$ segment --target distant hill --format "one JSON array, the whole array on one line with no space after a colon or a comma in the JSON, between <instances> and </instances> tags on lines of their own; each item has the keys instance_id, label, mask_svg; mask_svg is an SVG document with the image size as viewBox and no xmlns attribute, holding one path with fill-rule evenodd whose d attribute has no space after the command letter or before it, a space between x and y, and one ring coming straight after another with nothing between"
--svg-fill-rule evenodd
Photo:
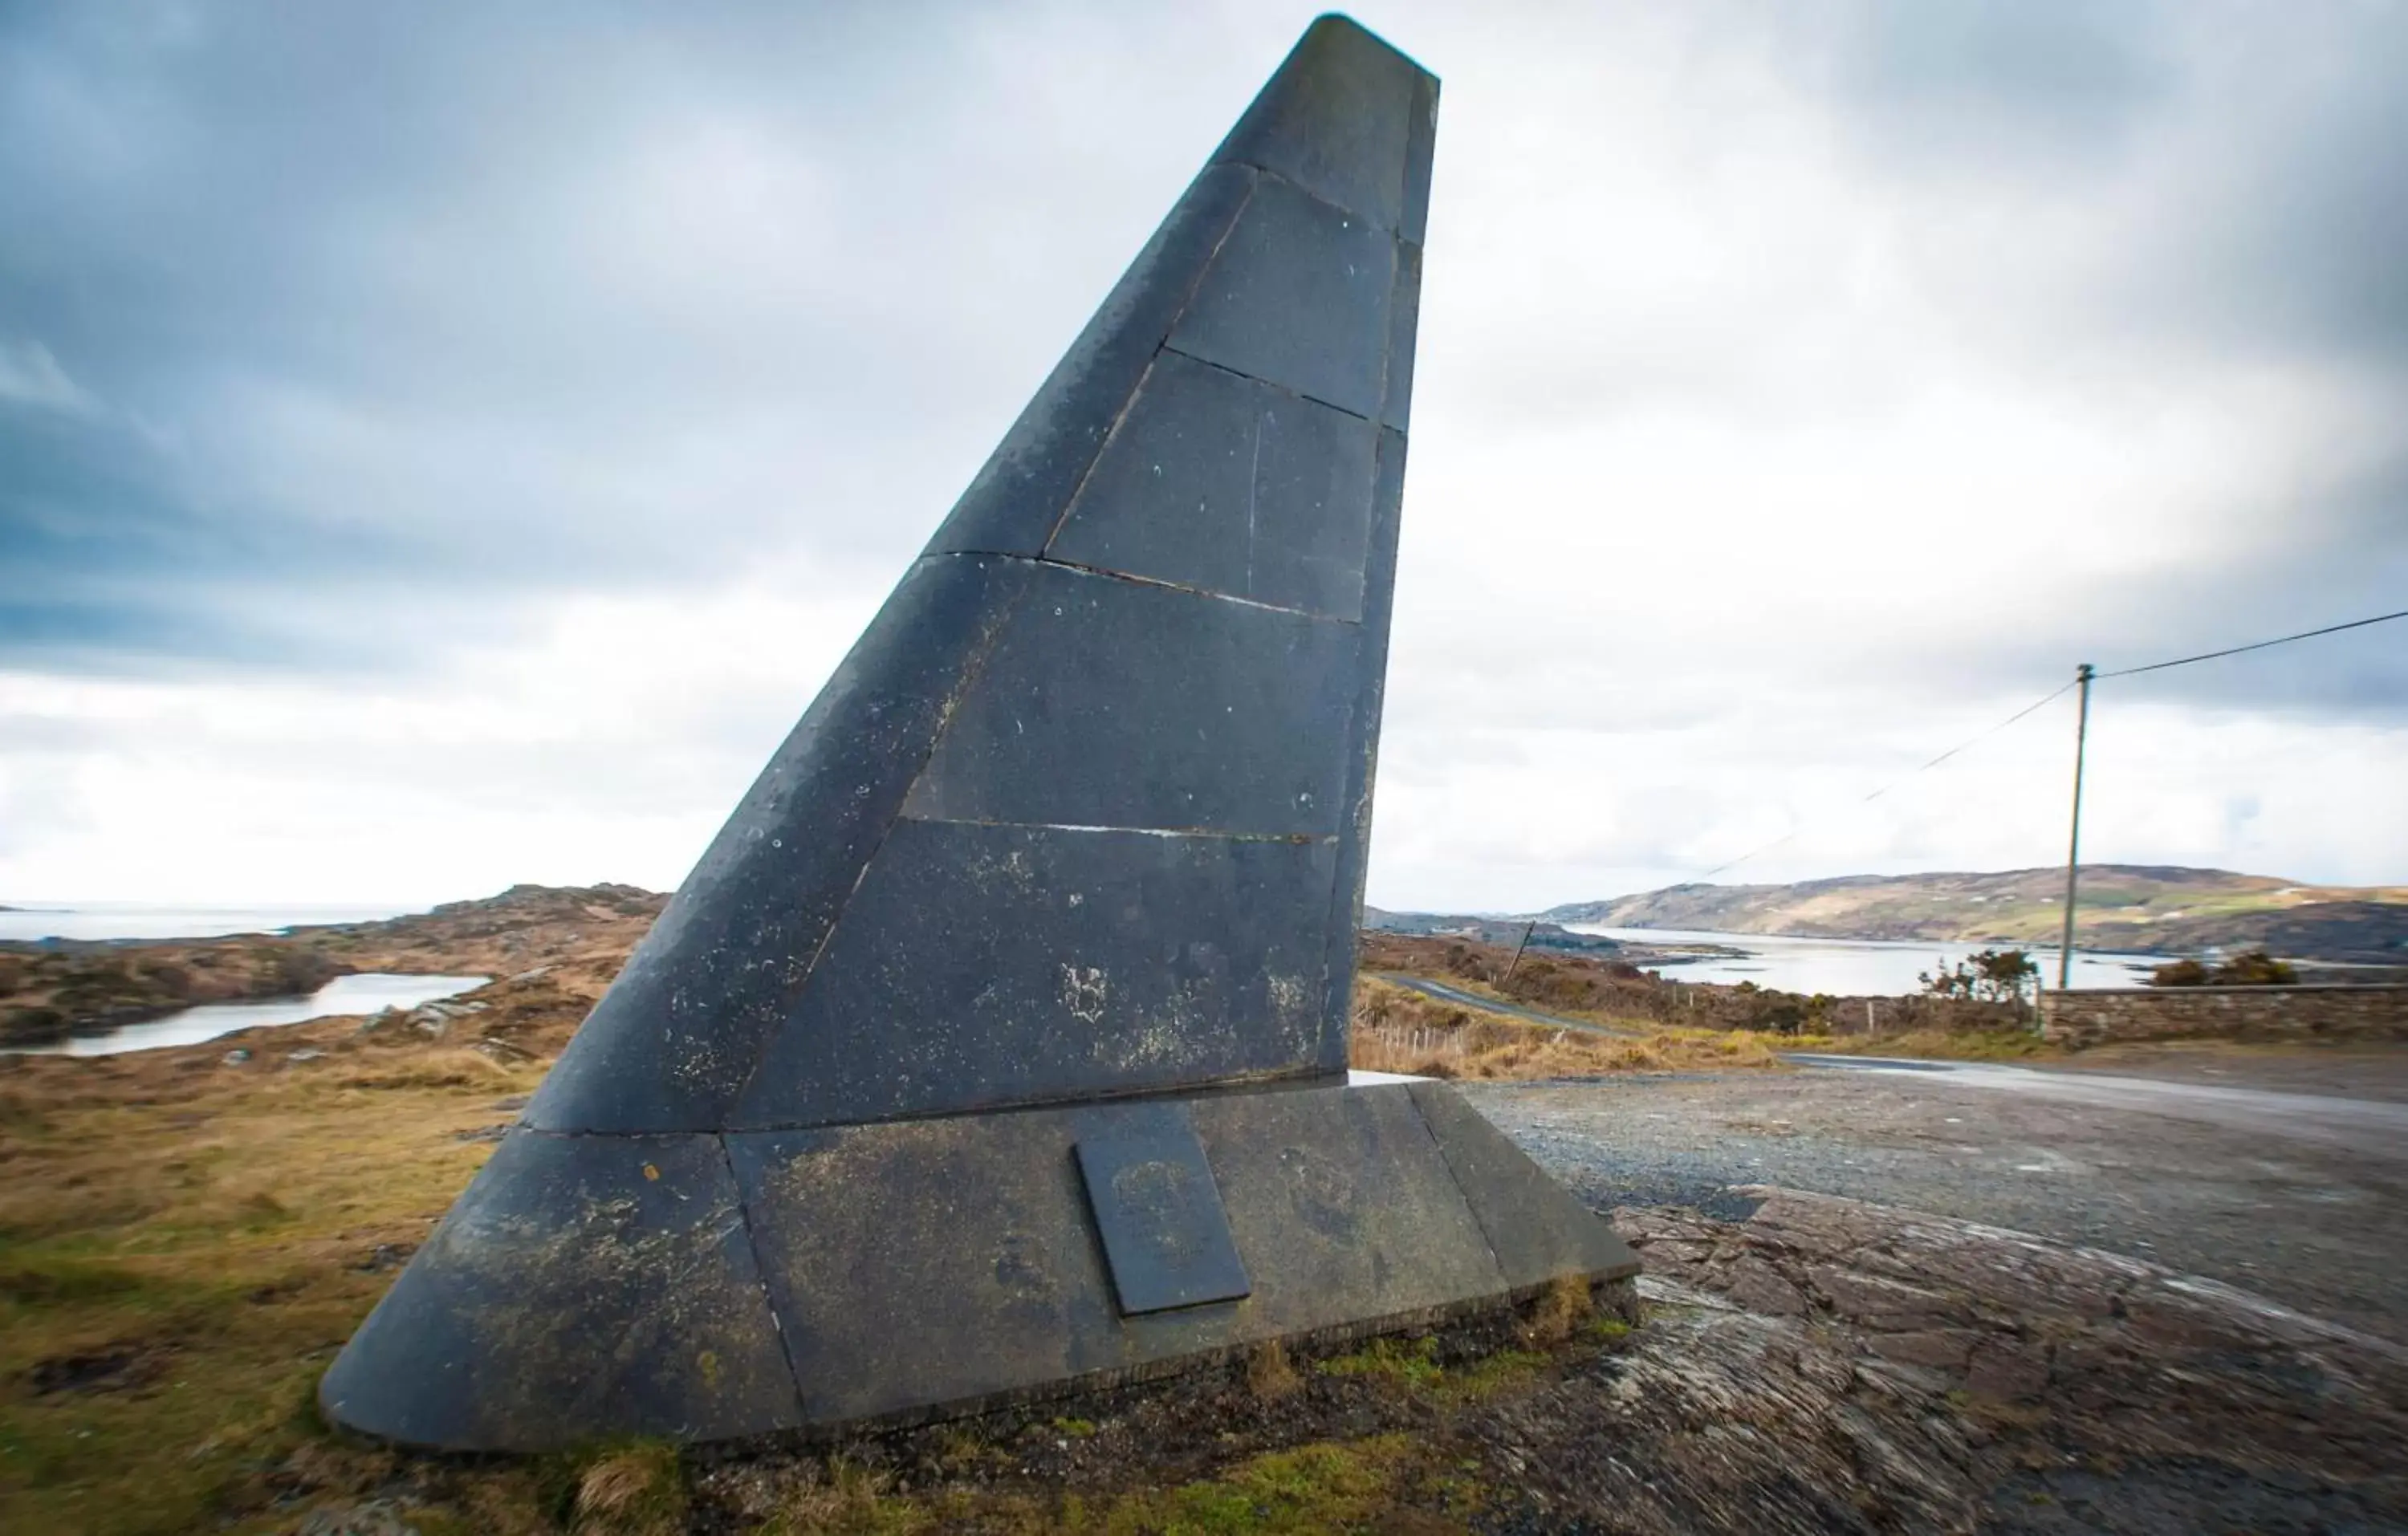
<instances>
[{"instance_id":1,"label":"distant hill","mask_svg":"<svg viewBox=\"0 0 2408 1536\"><path fill-rule=\"evenodd\" d=\"M1981 873L1946 872L1900 876L1851 876L1779 885L1683 884L1638 895L1557 906L1539 915L1551 923L1873 940L1991 941L2028 945L2054 943L2061 927L2062 868ZM2313 886L2272 877L2172 867L2102 865L2082 867L2076 942L2097 949L2171 954L2265 947L2288 958L2408 965L2408 887L2344 888Z\"/></svg>"},{"instance_id":2,"label":"distant hill","mask_svg":"<svg viewBox=\"0 0 2408 1536\"><path fill-rule=\"evenodd\" d=\"M1612 954L1624 947L1619 941L1600 936L1571 933L1553 922L1541 921L1532 927L1528 918L1498 918L1455 913L1396 912L1367 905L1363 909L1362 926L1371 930L1426 937L1457 937L1483 943L1512 947L1522 944L1526 927L1528 948L1596 955Z\"/></svg>"}]
</instances>

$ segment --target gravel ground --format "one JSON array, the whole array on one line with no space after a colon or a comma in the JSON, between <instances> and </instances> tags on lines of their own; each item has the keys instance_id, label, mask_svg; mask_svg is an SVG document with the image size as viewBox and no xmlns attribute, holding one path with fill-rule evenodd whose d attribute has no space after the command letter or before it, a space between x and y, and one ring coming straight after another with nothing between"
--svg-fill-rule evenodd
<instances>
[{"instance_id":1,"label":"gravel ground","mask_svg":"<svg viewBox=\"0 0 2408 1536\"><path fill-rule=\"evenodd\" d=\"M1934 1074L1806 1071L1642 1076L1570 1084L1464 1084L1470 1098L1531 1154L1597 1207L1678 1205L1742 1220L1750 1207L1730 1187L1763 1184L1852 1198L2024 1231L2208 1277L2395 1342L2408 1342L2408 1223L2399 1216L2408 1189L2408 1147L2381 1135L2351 1146L2136 1110L2075 1104L1954 1084ZM2352 1097L2398 1102L2408 1087L2408 1053L2358 1059L2189 1052L2167 1063L2166 1079L2303 1093L2346 1088ZM2099 1067L2135 1076L2157 1069L2129 1055Z\"/></svg>"}]
</instances>

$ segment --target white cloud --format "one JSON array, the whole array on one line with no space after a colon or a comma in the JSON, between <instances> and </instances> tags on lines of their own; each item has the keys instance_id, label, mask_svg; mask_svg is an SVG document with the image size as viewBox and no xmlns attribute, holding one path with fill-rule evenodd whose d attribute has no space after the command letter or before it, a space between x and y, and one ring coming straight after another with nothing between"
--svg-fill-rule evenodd
<instances>
[{"instance_id":1,"label":"white cloud","mask_svg":"<svg viewBox=\"0 0 2408 1536\"><path fill-rule=\"evenodd\" d=\"M1156 13L1064 1L1011 13L635 12L616 30L510 23L281 30L277 46L388 65L338 92L313 67L266 71L238 16L167 33L46 40L0 63L0 134L46 158L0 162L0 213L40 237L0 287L62 352L127 409L122 423L171 489L122 526L59 495L4 508L0 534L96 614L191 620L130 631L96 679L27 643L0 684L0 897L435 900L531 878L674 882L1308 10L1266 3ZM2374 611L2408 584L2408 341L2384 321L2388 267L2358 257L2399 182L2383 124L2398 28L2337 7L2306 26L2239 7L2138 7L2112 26L2036 6L2002 37L1923 23L1923 3L1817 11L1619 5L1496 15L1413 3L1365 16L1445 77L1371 897L1385 906L1525 907L1683 879L1799 829L1729 879L2047 863L2062 854L2067 743L2052 711L1868 807L1863 794L2055 686L2080 659L2117 666ZM2398 880L2408 862L2408 647L2372 630L2243 663L2101 687L2091 853L2343 881ZM0 343L0 399L95 420L96 404L37 342ZM246 634L242 668L182 638ZM45 275L67 270L112 302L94 309Z\"/></svg>"},{"instance_id":2,"label":"white cloud","mask_svg":"<svg viewBox=\"0 0 2408 1536\"><path fill-rule=\"evenodd\" d=\"M0 820L19 836L0 841L0 887L20 898L337 903L433 902L526 881L676 884L883 594L810 602L784 597L770 572L761 581L691 598L571 597L542 606L521 637L466 648L429 670L366 682L299 677L163 682L0 674Z\"/></svg>"},{"instance_id":3,"label":"white cloud","mask_svg":"<svg viewBox=\"0 0 2408 1536\"><path fill-rule=\"evenodd\" d=\"M80 417L97 414L101 409L98 400L68 376L47 347L38 341L0 339L0 403L56 412L66 416Z\"/></svg>"}]
</instances>

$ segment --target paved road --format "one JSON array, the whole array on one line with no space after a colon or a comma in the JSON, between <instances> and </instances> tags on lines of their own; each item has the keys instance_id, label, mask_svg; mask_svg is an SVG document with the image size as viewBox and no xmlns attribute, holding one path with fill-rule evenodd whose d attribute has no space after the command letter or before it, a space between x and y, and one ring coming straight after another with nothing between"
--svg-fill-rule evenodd
<instances>
[{"instance_id":1,"label":"paved road","mask_svg":"<svg viewBox=\"0 0 2408 1536\"><path fill-rule=\"evenodd\" d=\"M1791 1053L1782 1058L1803 1067L1912 1078L1925 1087L1943 1079L1948 1086L2022 1095L2109 1110L2130 1111L2205 1122L2245 1133L2318 1142L2380 1160L2408 1161L2408 1102L2200 1084L2196 1082L2078 1070L2049 1070L1998 1065Z\"/></svg>"},{"instance_id":2,"label":"paved road","mask_svg":"<svg viewBox=\"0 0 2408 1536\"><path fill-rule=\"evenodd\" d=\"M1790 1053L1799 1073L1654 1074L1571 1084L1463 1085L1488 1115L1600 1209L1627 1203L1691 1205L1736 1216L1729 1185L1765 1182L1942 1213L2128 1255L2220 1280L2401 1342L2408 1336L2408 1051L2264 1053L2205 1048L2117 1055L2110 1061L2038 1068ZM1558 1027L1610 1034L1624 1032L1481 997L1423 977L1383 972L1382 979L1443 1000Z\"/></svg>"},{"instance_id":3,"label":"paved road","mask_svg":"<svg viewBox=\"0 0 2408 1536\"><path fill-rule=\"evenodd\" d=\"M2408 1050L2342 1060L2342 1052L2317 1054L2330 1078L2371 1084L2358 1095L2302 1094L2251 1086L2247 1061L2233 1062L2229 1085L2186 1084L2147 1077L2128 1062L2117 1074L1931 1064L1894 1069L1639 1075L1572 1084L1464 1084L1467 1096L1593 1205L1680 1204L1735 1213L1729 1185L1766 1183L1923 1210L2128 1255L2228 1283L2401 1343L2408 1335L2408 1159L2389 1087L2408 1081Z\"/></svg>"},{"instance_id":4,"label":"paved road","mask_svg":"<svg viewBox=\"0 0 2408 1536\"><path fill-rule=\"evenodd\" d=\"M2109 1109L2122 1109L2208 1122L2239 1130L2323 1142L2386 1159L2408 1160L2408 1096L2370 1098L2197 1082L2196 1071L2247 1072L2254 1063L2200 1069L2184 1062L2176 1071L2156 1076L2128 1075L2081 1068L2036 1069L1993 1064L1783 1052L1780 1059L1803 1068L1889 1074L1945 1075L1951 1085L2028 1095ZM1478 995L1420 976L1381 971L1380 979L1441 1000L1553 1027L1630 1038L1638 1032L1549 1013ZM2378 1092L2396 1096L2404 1084L2385 1074L2373 1084ZM2254 1062L2260 1070L2291 1065L2276 1059Z\"/></svg>"}]
</instances>

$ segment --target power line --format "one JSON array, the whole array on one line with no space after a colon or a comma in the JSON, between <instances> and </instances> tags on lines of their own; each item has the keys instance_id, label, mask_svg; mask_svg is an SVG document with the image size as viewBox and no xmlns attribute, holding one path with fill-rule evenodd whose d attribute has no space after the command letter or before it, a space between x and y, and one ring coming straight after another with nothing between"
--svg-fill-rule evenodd
<instances>
[{"instance_id":1,"label":"power line","mask_svg":"<svg viewBox=\"0 0 2408 1536\"><path fill-rule=\"evenodd\" d=\"M1867 802L1884 796L1915 775L1938 766L1959 753L2016 723L2076 686L2076 682L2070 682L1996 725L1939 754L1909 774L1863 797Z\"/></svg>"},{"instance_id":2,"label":"power line","mask_svg":"<svg viewBox=\"0 0 2408 1536\"><path fill-rule=\"evenodd\" d=\"M2158 663L2093 674L2097 680L2132 676L2233 655L2408 617L2408 609L2363 619ZM1860 797L1859 805L1879 799L1918 775L1936 767L2028 716L2078 685L2079 679L2065 684L1994 725L1938 754L1905 775ZM1792 841L1803 828L1794 825L1790 832L1693 878L1703 882Z\"/></svg>"},{"instance_id":3,"label":"power line","mask_svg":"<svg viewBox=\"0 0 2408 1536\"><path fill-rule=\"evenodd\" d=\"M2025 708L1943 752L1902 776L1861 797L1857 804L1869 803L1880 798L1922 773L1942 764L1958 754L2017 723L2076 686L2071 681ZM1792 840L1801 828L1795 827L1784 836L1695 877L1702 882Z\"/></svg>"},{"instance_id":4,"label":"power line","mask_svg":"<svg viewBox=\"0 0 2408 1536\"><path fill-rule=\"evenodd\" d=\"M2408 617L2408 609L2274 639L2153 664L2097 674L2101 679L2130 676L2264 649L2298 640L2348 630Z\"/></svg>"}]
</instances>

